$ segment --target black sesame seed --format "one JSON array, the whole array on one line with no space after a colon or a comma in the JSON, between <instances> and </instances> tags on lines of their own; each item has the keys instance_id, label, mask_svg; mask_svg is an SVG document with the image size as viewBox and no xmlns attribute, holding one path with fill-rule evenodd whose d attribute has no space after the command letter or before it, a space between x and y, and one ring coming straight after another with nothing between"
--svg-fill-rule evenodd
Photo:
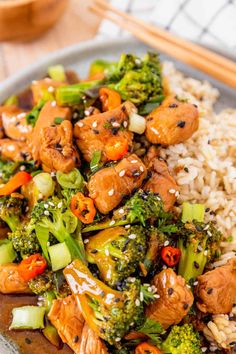
<instances>
[{"instance_id":1,"label":"black sesame seed","mask_svg":"<svg viewBox=\"0 0 236 354\"><path fill-rule=\"evenodd\" d=\"M57 144L56 142L55 147L57 150L62 150L62 145L58 143Z\"/></svg>"},{"instance_id":2,"label":"black sesame seed","mask_svg":"<svg viewBox=\"0 0 236 354\"><path fill-rule=\"evenodd\" d=\"M134 170L132 173L132 176L135 177L139 177L141 174L138 170Z\"/></svg>"},{"instance_id":3,"label":"black sesame seed","mask_svg":"<svg viewBox=\"0 0 236 354\"><path fill-rule=\"evenodd\" d=\"M121 108L121 109L124 113L126 110L126 106L124 104Z\"/></svg>"},{"instance_id":4,"label":"black sesame seed","mask_svg":"<svg viewBox=\"0 0 236 354\"><path fill-rule=\"evenodd\" d=\"M93 249L92 251L91 249L91 253L94 254L98 253L98 250L97 249Z\"/></svg>"},{"instance_id":5,"label":"black sesame seed","mask_svg":"<svg viewBox=\"0 0 236 354\"><path fill-rule=\"evenodd\" d=\"M100 328L100 333L105 333L105 330L102 328Z\"/></svg>"},{"instance_id":6,"label":"black sesame seed","mask_svg":"<svg viewBox=\"0 0 236 354\"><path fill-rule=\"evenodd\" d=\"M115 298L114 301L116 303L118 303L120 300L120 298Z\"/></svg>"},{"instance_id":7,"label":"black sesame seed","mask_svg":"<svg viewBox=\"0 0 236 354\"><path fill-rule=\"evenodd\" d=\"M115 117L110 117L112 118L108 119L109 123L110 121L111 123L116 121L116 118Z\"/></svg>"},{"instance_id":8,"label":"black sesame seed","mask_svg":"<svg viewBox=\"0 0 236 354\"><path fill-rule=\"evenodd\" d=\"M184 121L179 121L177 124L178 127L183 128L185 127L186 122Z\"/></svg>"},{"instance_id":9,"label":"black sesame seed","mask_svg":"<svg viewBox=\"0 0 236 354\"><path fill-rule=\"evenodd\" d=\"M67 208L62 208L61 211L62 214L66 212Z\"/></svg>"},{"instance_id":10,"label":"black sesame seed","mask_svg":"<svg viewBox=\"0 0 236 354\"><path fill-rule=\"evenodd\" d=\"M199 269L199 266L198 262L194 261L194 267L197 269Z\"/></svg>"},{"instance_id":11,"label":"black sesame seed","mask_svg":"<svg viewBox=\"0 0 236 354\"><path fill-rule=\"evenodd\" d=\"M171 296L173 294L174 290L173 288L168 288L168 295Z\"/></svg>"},{"instance_id":12,"label":"black sesame seed","mask_svg":"<svg viewBox=\"0 0 236 354\"><path fill-rule=\"evenodd\" d=\"M210 210L209 206L208 208L205 209L205 212L209 212Z\"/></svg>"},{"instance_id":13,"label":"black sesame seed","mask_svg":"<svg viewBox=\"0 0 236 354\"><path fill-rule=\"evenodd\" d=\"M101 297L104 297L105 296L105 292L103 291L100 293Z\"/></svg>"},{"instance_id":14,"label":"black sesame seed","mask_svg":"<svg viewBox=\"0 0 236 354\"><path fill-rule=\"evenodd\" d=\"M196 225L195 227L197 231L201 232L202 231L202 227L200 225Z\"/></svg>"},{"instance_id":15,"label":"black sesame seed","mask_svg":"<svg viewBox=\"0 0 236 354\"><path fill-rule=\"evenodd\" d=\"M210 294L208 295L212 294L213 290L213 288L209 288L207 291L207 294Z\"/></svg>"},{"instance_id":16,"label":"black sesame seed","mask_svg":"<svg viewBox=\"0 0 236 354\"><path fill-rule=\"evenodd\" d=\"M198 105L194 104L192 105L197 108L198 108Z\"/></svg>"},{"instance_id":17,"label":"black sesame seed","mask_svg":"<svg viewBox=\"0 0 236 354\"><path fill-rule=\"evenodd\" d=\"M93 129L93 133L97 135L99 134L99 130Z\"/></svg>"},{"instance_id":18,"label":"black sesame seed","mask_svg":"<svg viewBox=\"0 0 236 354\"><path fill-rule=\"evenodd\" d=\"M149 117L148 116L147 121L152 121L153 119L153 117Z\"/></svg>"},{"instance_id":19,"label":"black sesame seed","mask_svg":"<svg viewBox=\"0 0 236 354\"><path fill-rule=\"evenodd\" d=\"M26 337L25 340L26 344L30 344L29 345L33 342L32 341L30 338Z\"/></svg>"},{"instance_id":20,"label":"black sesame seed","mask_svg":"<svg viewBox=\"0 0 236 354\"><path fill-rule=\"evenodd\" d=\"M189 306L186 302L183 306L183 307L185 310L188 309Z\"/></svg>"},{"instance_id":21,"label":"black sesame seed","mask_svg":"<svg viewBox=\"0 0 236 354\"><path fill-rule=\"evenodd\" d=\"M19 120L18 122L15 123L15 126L21 125L20 124Z\"/></svg>"},{"instance_id":22,"label":"black sesame seed","mask_svg":"<svg viewBox=\"0 0 236 354\"><path fill-rule=\"evenodd\" d=\"M77 343L79 339L78 335L77 335L73 338L73 342L76 343Z\"/></svg>"},{"instance_id":23,"label":"black sesame seed","mask_svg":"<svg viewBox=\"0 0 236 354\"><path fill-rule=\"evenodd\" d=\"M184 171L188 173L189 173L189 169L186 167L184 167Z\"/></svg>"},{"instance_id":24,"label":"black sesame seed","mask_svg":"<svg viewBox=\"0 0 236 354\"><path fill-rule=\"evenodd\" d=\"M210 215L215 215L215 213L216 212L212 211L211 210Z\"/></svg>"},{"instance_id":25,"label":"black sesame seed","mask_svg":"<svg viewBox=\"0 0 236 354\"><path fill-rule=\"evenodd\" d=\"M169 105L169 108L174 108L178 107L178 104L174 103L173 103Z\"/></svg>"},{"instance_id":26,"label":"black sesame seed","mask_svg":"<svg viewBox=\"0 0 236 354\"><path fill-rule=\"evenodd\" d=\"M123 252L125 252L127 248L127 246L130 241L130 239L126 239L128 240L125 240L124 245L121 250Z\"/></svg>"}]
</instances>

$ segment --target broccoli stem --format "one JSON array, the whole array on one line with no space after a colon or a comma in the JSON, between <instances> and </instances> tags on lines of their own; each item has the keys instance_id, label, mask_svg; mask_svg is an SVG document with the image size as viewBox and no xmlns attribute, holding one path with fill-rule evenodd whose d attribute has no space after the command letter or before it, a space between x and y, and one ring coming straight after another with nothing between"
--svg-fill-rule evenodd
<instances>
[{"instance_id":1,"label":"broccoli stem","mask_svg":"<svg viewBox=\"0 0 236 354\"><path fill-rule=\"evenodd\" d=\"M6 222L13 233L15 231L20 224L20 220L18 216L16 215L12 215L8 217L5 217L7 218L2 217L2 220Z\"/></svg>"},{"instance_id":2,"label":"broccoli stem","mask_svg":"<svg viewBox=\"0 0 236 354\"><path fill-rule=\"evenodd\" d=\"M129 224L130 224L130 220L129 222L126 218L125 220L119 219L121 220L107 220L103 222L87 226L86 227L82 229L82 233L84 233L89 232L102 230L115 227L118 226L123 226Z\"/></svg>"}]
</instances>

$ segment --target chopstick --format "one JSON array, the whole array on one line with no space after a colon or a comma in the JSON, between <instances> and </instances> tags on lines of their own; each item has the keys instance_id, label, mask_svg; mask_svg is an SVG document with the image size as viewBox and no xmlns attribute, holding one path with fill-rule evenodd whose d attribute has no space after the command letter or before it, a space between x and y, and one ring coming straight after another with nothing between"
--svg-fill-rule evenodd
<instances>
[{"instance_id":1,"label":"chopstick","mask_svg":"<svg viewBox=\"0 0 236 354\"><path fill-rule=\"evenodd\" d=\"M97 14L110 20L133 34L142 41L153 47L198 69L235 88L236 88L236 64L232 61L227 59L200 46L172 35L166 31L149 25L143 21L135 18L134 17L115 8L103 0L94 0L95 4L91 6L91 10Z\"/></svg>"}]
</instances>

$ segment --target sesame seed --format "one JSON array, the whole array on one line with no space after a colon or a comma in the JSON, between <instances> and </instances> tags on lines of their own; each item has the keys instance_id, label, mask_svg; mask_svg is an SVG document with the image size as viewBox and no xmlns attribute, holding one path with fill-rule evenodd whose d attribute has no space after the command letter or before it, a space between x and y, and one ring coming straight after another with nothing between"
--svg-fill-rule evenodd
<instances>
[{"instance_id":1,"label":"sesame seed","mask_svg":"<svg viewBox=\"0 0 236 354\"><path fill-rule=\"evenodd\" d=\"M199 285L198 284L198 281L196 281L192 284L195 286Z\"/></svg>"},{"instance_id":2,"label":"sesame seed","mask_svg":"<svg viewBox=\"0 0 236 354\"><path fill-rule=\"evenodd\" d=\"M204 251L204 256L207 256L208 254L207 250Z\"/></svg>"},{"instance_id":3,"label":"sesame seed","mask_svg":"<svg viewBox=\"0 0 236 354\"><path fill-rule=\"evenodd\" d=\"M85 244L89 243L89 239L84 239L84 244Z\"/></svg>"},{"instance_id":4,"label":"sesame seed","mask_svg":"<svg viewBox=\"0 0 236 354\"><path fill-rule=\"evenodd\" d=\"M161 297L159 296L161 295L157 294L152 295L155 297L153 298L159 299Z\"/></svg>"},{"instance_id":5,"label":"sesame seed","mask_svg":"<svg viewBox=\"0 0 236 354\"><path fill-rule=\"evenodd\" d=\"M212 236L212 234L208 229L207 234L210 236Z\"/></svg>"},{"instance_id":6,"label":"sesame seed","mask_svg":"<svg viewBox=\"0 0 236 354\"><path fill-rule=\"evenodd\" d=\"M127 237L130 239L135 239L137 237L136 234L131 234Z\"/></svg>"},{"instance_id":7,"label":"sesame seed","mask_svg":"<svg viewBox=\"0 0 236 354\"><path fill-rule=\"evenodd\" d=\"M115 224L115 222L116 221L112 220L111 221L109 224L109 226L111 226Z\"/></svg>"},{"instance_id":8,"label":"sesame seed","mask_svg":"<svg viewBox=\"0 0 236 354\"><path fill-rule=\"evenodd\" d=\"M110 254L108 249L105 249L105 255L108 256L110 255L108 254Z\"/></svg>"},{"instance_id":9,"label":"sesame seed","mask_svg":"<svg viewBox=\"0 0 236 354\"><path fill-rule=\"evenodd\" d=\"M140 301L141 300L137 299L135 300L135 304L137 307L140 306Z\"/></svg>"},{"instance_id":10,"label":"sesame seed","mask_svg":"<svg viewBox=\"0 0 236 354\"><path fill-rule=\"evenodd\" d=\"M44 208L47 209L48 209L49 205L48 204L44 204Z\"/></svg>"},{"instance_id":11,"label":"sesame seed","mask_svg":"<svg viewBox=\"0 0 236 354\"><path fill-rule=\"evenodd\" d=\"M162 269L165 270L167 269L167 266L165 265L163 265Z\"/></svg>"},{"instance_id":12,"label":"sesame seed","mask_svg":"<svg viewBox=\"0 0 236 354\"><path fill-rule=\"evenodd\" d=\"M57 206L59 209L62 207L63 203L61 202L59 202Z\"/></svg>"},{"instance_id":13,"label":"sesame seed","mask_svg":"<svg viewBox=\"0 0 236 354\"><path fill-rule=\"evenodd\" d=\"M190 289L191 289L191 286L187 284L186 283L186 287Z\"/></svg>"},{"instance_id":14,"label":"sesame seed","mask_svg":"<svg viewBox=\"0 0 236 354\"><path fill-rule=\"evenodd\" d=\"M144 167L142 166L140 166L140 171L143 172L144 172Z\"/></svg>"},{"instance_id":15,"label":"sesame seed","mask_svg":"<svg viewBox=\"0 0 236 354\"><path fill-rule=\"evenodd\" d=\"M54 87L53 86L49 86L48 88L48 92L54 92Z\"/></svg>"},{"instance_id":16,"label":"sesame seed","mask_svg":"<svg viewBox=\"0 0 236 354\"><path fill-rule=\"evenodd\" d=\"M80 127L83 127L84 125L84 123L80 121L76 124Z\"/></svg>"},{"instance_id":17,"label":"sesame seed","mask_svg":"<svg viewBox=\"0 0 236 354\"><path fill-rule=\"evenodd\" d=\"M202 347L201 350L203 353L207 351L207 347Z\"/></svg>"},{"instance_id":18,"label":"sesame seed","mask_svg":"<svg viewBox=\"0 0 236 354\"><path fill-rule=\"evenodd\" d=\"M128 279L127 280L132 283L134 283L136 279L133 277L128 277Z\"/></svg>"},{"instance_id":19,"label":"sesame seed","mask_svg":"<svg viewBox=\"0 0 236 354\"><path fill-rule=\"evenodd\" d=\"M139 162L136 160L131 160L132 165L133 164Z\"/></svg>"},{"instance_id":20,"label":"sesame seed","mask_svg":"<svg viewBox=\"0 0 236 354\"><path fill-rule=\"evenodd\" d=\"M197 249L201 252L202 250L203 252L203 249L201 245L198 245Z\"/></svg>"},{"instance_id":21,"label":"sesame seed","mask_svg":"<svg viewBox=\"0 0 236 354\"><path fill-rule=\"evenodd\" d=\"M168 240L164 242L164 245L165 247L169 245L169 241Z\"/></svg>"},{"instance_id":22,"label":"sesame seed","mask_svg":"<svg viewBox=\"0 0 236 354\"><path fill-rule=\"evenodd\" d=\"M127 225L125 225L125 229L128 229L132 226L129 224Z\"/></svg>"},{"instance_id":23,"label":"sesame seed","mask_svg":"<svg viewBox=\"0 0 236 354\"><path fill-rule=\"evenodd\" d=\"M169 189L169 193L171 194L175 194L176 192L176 190L174 189Z\"/></svg>"},{"instance_id":24,"label":"sesame seed","mask_svg":"<svg viewBox=\"0 0 236 354\"><path fill-rule=\"evenodd\" d=\"M54 172L52 172L50 173L51 177L55 177L56 175L56 173Z\"/></svg>"},{"instance_id":25,"label":"sesame seed","mask_svg":"<svg viewBox=\"0 0 236 354\"><path fill-rule=\"evenodd\" d=\"M120 127L120 124L117 122L113 122L112 125L113 127L118 128Z\"/></svg>"},{"instance_id":26,"label":"sesame seed","mask_svg":"<svg viewBox=\"0 0 236 354\"><path fill-rule=\"evenodd\" d=\"M57 105L56 101L52 101L51 104L52 107L55 107Z\"/></svg>"},{"instance_id":27,"label":"sesame seed","mask_svg":"<svg viewBox=\"0 0 236 354\"><path fill-rule=\"evenodd\" d=\"M92 123L92 127L95 128L97 127L97 122L96 121Z\"/></svg>"},{"instance_id":28,"label":"sesame seed","mask_svg":"<svg viewBox=\"0 0 236 354\"><path fill-rule=\"evenodd\" d=\"M121 338L118 337L114 340L117 342L121 341Z\"/></svg>"},{"instance_id":29,"label":"sesame seed","mask_svg":"<svg viewBox=\"0 0 236 354\"><path fill-rule=\"evenodd\" d=\"M119 209L119 213L122 214L124 213L124 209Z\"/></svg>"},{"instance_id":30,"label":"sesame seed","mask_svg":"<svg viewBox=\"0 0 236 354\"><path fill-rule=\"evenodd\" d=\"M107 279L111 279L111 270L109 269L107 273Z\"/></svg>"},{"instance_id":31,"label":"sesame seed","mask_svg":"<svg viewBox=\"0 0 236 354\"><path fill-rule=\"evenodd\" d=\"M49 201L48 204L51 206L55 206L53 202Z\"/></svg>"},{"instance_id":32,"label":"sesame seed","mask_svg":"<svg viewBox=\"0 0 236 354\"><path fill-rule=\"evenodd\" d=\"M40 192L38 196L40 200L41 199L43 198L43 194L41 193Z\"/></svg>"},{"instance_id":33,"label":"sesame seed","mask_svg":"<svg viewBox=\"0 0 236 354\"><path fill-rule=\"evenodd\" d=\"M205 226L207 227L204 228L204 231L208 230L209 226L209 224Z\"/></svg>"},{"instance_id":34,"label":"sesame seed","mask_svg":"<svg viewBox=\"0 0 236 354\"><path fill-rule=\"evenodd\" d=\"M74 119L78 118L79 114L76 112L73 113L73 117Z\"/></svg>"},{"instance_id":35,"label":"sesame seed","mask_svg":"<svg viewBox=\"0 0 236 354\"><path fill-rule=\"evenodd\" d=\"M122 177L125 175L125 170L121 170L119 173L119 176Z\"/></svg>"},{"instance_id":36,"label":"sesame seed","mask_svg":"<svg viewBox=\"0 0 236 354\"><path fill-rule=\"evenodd\" d=\"M143 302L144 301L144 297L143 292L140 292L140 301Z\"/></svg>"},{"instance_id":37,"label":"sesame seed","mask_svg":"<svg viewBox=\"0 0 236 354\"><path fill-rule=\"evenodd\" d=\"M26 168L23 164L20 168L20 171L24 171Z\"/></svg>"},{"instance_id":38,"label":"sesame seed","mask_svg":"<svg viewBox=\"0 0 236 354\"><path fill-rule=\"evenodd\" d=\"M152 287L150 285L147 290L150 292L152 292Z\"/></svg>"},{"instance_id":39,"label":"sesame seed","mask_svg":"<svg viewBox=\"0 0 236 354\"><path fill-rule=\"evenodd\" d=\"M108 195L111 196L113 196L114 192L114 189L112 189L108 191Z\"/></svg>"},{"instance_id":40,"label":"sesame seed","mask_svg":"<svg viewBox=\"0 0 236 354\"><path fill-rule=\"evenodd\" d=\"M28 205L25 209L26 213L27 212L29 211L29 207Z\"/></svg>"},{"instance_id":41,"label":"sesame seed","mask_svg":"<svg viewBox=\"0 0 236 354\"><path fill-rule=\"evenodd\" d=\"M128 125L127 121L124 121L123 124L124 127L126 128Z\"/></svg>"},{"instance_id":42,"label":"sesame seed","mask_svg":"<svg viewBox=\"0 0 236 354\"><path fill-rule=\"evenodd\" d=\"M89 110L85 110L84 112L85 116L89 116L90 115L90 111Z\"/></svg>"},{"instance_id":43,"label":"sesame seed","mask_svg":"<svg viewBox=\"0 0 236 354\"><path fill-rule=\"evenodd\" d=\"M179 191L176 191L175 193L175 197L178 198L180 194Z\"/></svg>"},{"instance_id":44,"label":"sesame seed","mask_svg":"<svg viewBox=\"0 0 236 354\"><path fill-rule=\"evenodd\" d=\"M49 211L47 210L45 210L44 213L44 215L48 216L49 215Z\"/></svg>"}]
</instances>

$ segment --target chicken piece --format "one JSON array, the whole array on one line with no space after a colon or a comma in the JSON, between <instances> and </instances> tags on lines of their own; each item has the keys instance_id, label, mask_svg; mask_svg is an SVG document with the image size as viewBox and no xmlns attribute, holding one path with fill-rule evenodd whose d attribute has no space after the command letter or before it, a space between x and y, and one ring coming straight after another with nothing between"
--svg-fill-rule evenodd
<instances>
[{"instance_id":1,"label":"chicken piece","mask_svg":"<svg viewBox=\"0 0 236 354\"><path fill-rule=\"evenodd\" d=\"M60 125L43 128L40 133L40 142L39 159L42 164L43 170L49 172L54 171L69 172L76 166L80 165L80 159L78 154L74 146L73 147L72 134L73 130L71 122L64 120Z\"/></svg>"},{"instance_id":2,"label":"chicken piece","mask_svg":"<svg viewBox=\"0 0 236 354\"><path fill-rule=\"evenodd\" d=\"M58 117L62 118L66 120L70 120L71 118L71 112L69 108L60 107L56 105L54 101L52 102L48 101L44 106L40 112L40 113L35 125L32 137L31 145L32 147L32 152L34 161L38 161L39 156L40 142L41 131L46 127L50 127L50 126L55 124L54 120Z\"/></svg>"},{"instance_id":3,"label":"chicken piece","mask_svg":"<svg viewBox=\"0 0 236 354\"><path fill-rule=\"evenodd\" d=\"M20 276L18 269L18 265L14 263L8 263L10 264L0 265L0 293L7 294L26 294L31 293L31 291L28 286L28 282L24 281Z\"/></svg>"},{"instance_id":4,"label":"chicken piece","mask_svg":"<svg viewBox=\"0 0 236 354\"><path fill-rule=\"evenodd\" d=\"M129 102L125 102L120 106L116 109L99 114L94 114L79 121L75 126L74 131L74 135L76 139L76 143L79 148L83 154L85 160L90 162L94 152L99 150L102 151L102 162L106 162L107 158L105 152L105 146L111 137L117 136L125 138L130 145L133 137L133 135L131 132L124 129L124 126L127 127L129 114L132 110L136 110L135 106Z\"/></svg>"},{"instance_id":5,"label":"chicken piece","mask_svg":"<svg viewBox=\"0 0 236 354\"><path fill-rule=\"evenodd\" d=\"M151 112L147 117L146 136L149 141L154 144L168 145L177 144L183 142L192 136L193 133L198 129L199 121L199 116L198 109L194 105L189 103L181 102L171 97L169 97L164 100L162 104Z\"/></svg>"},{"instance_id":6,"label":"chicken piece","mask_svg":"<svg viewBox=\"0 0 236 354\"><path fill-rule=\"evenodd\" d=\"M69 345L75 354L107 354L106 348L101 339L85 324L84 319L80 311L74 295L71 295L63 299L54 300L48 316L49 319L56 329L63 342Z\"/></svg>"},{"instance_id":7,"label":"chicken piece","mask_svg":"<svg viewBox=\"0 0 236 354\"><path fill-rule=\"evenodd\" d=\"M46 96L47 97L51 97L53 100L54 94L54 92L56 88L66 84L61 82L55 81L49 78L44 78L44 79L32 82L31 88L33 96L33 101L35 105Z\"/></svg>"},{"instance_id":8,"label":"chicken piece","mask_svg":"<svg viewBox=\"0 0 236 354\"><path fill-rule=\"evenodd\" d=\"M122 200L124 196L131 194L133 190L141 186L143 181L147 174L147 170L145 166L139 158L134 154L133 154L121 160L118 164L113 167L107 167L101 170L96 173L91 177L87 186L89 191L89 195L95 202L96 206L102 214L106 214L110 211L114 209Z\"/></svg>"},{"instance_id":9,"label":"chicken piece","mask_svg":"<svg viewBox=\"0 0 236 354\"><path fill-rule=\"evenodd\" d=\"M15 140L24 141L32 135L33 126L27 124L26 119L26 114L27 113L15 106L2 106L4 107L0 107L0 114L2 122L2 125L6 136L10 138Z\"/></svg>"},{"instance_id":10,"label":"chicken piece","mask_svg":"<svg viewBox=\"0 0 236 354\"><path fill-rule=\"evenodd\" d=\"M230 312L236 300L236 259L231 259L226 264L211 271L209 271L202 275L197 278L198 284L195 289L197 304L198 309L204 313L221 314L226 314Z\"/></svg>"},{"instance_id":11,"label":"chicken piece","mask_svg":"<svg viewBox=\"0 0 236 354\"><path fill-rule=\"evenodd\" d=\"M152 172L152 176L150 178L145 184L143 188L145 190L152 191L159 194L164 204L165 211L169 211L174 204L179 194L179 188L176 182L169 172L167 164L162 160L156 158L149 163L148 168Z\"/></svg>"},{"instance_id":12,"label":"chicken piece","mask_svg":"<svg viewBox=\"0 0 236 354\"><path fill-rule=\"evenodd\" d=\"M81 337L80 349L79 354L95 354L93 353L100 354L108 354L108 351L104 343L90 327L85 323L83 329Z\"/></svg>"},{"instance_id":13,"label":"chicken piece","mask_svg":"<svg viewBox=\"0 0 236 354\"><path fill-rule=\"evenodd\" d=\"M163 327L165 329L172 325L180 323L184 316L186 316L190 309L193 303L194 299L193 295L191 291L186 285L185 280L181 276L177 276L175 272L170 268L162 271L154 277L152 283L157 289L157 293L160 297L153 303L146 308L146 315L150 318L160 323Z\"/></svg>"},{"instance_id":14,"label":"chicken piece","mask_svg":"<svg viewBox=\"0 0 236 354\"><path fill-rule=\"evenodd\" d=\"M32 159L32 157L30 149L27 143L25 142L12 140L7 138L5 139L0 139L0 156L4 159L8 159L14 161L28 161Z\"/></svg>"}]
</instances>

